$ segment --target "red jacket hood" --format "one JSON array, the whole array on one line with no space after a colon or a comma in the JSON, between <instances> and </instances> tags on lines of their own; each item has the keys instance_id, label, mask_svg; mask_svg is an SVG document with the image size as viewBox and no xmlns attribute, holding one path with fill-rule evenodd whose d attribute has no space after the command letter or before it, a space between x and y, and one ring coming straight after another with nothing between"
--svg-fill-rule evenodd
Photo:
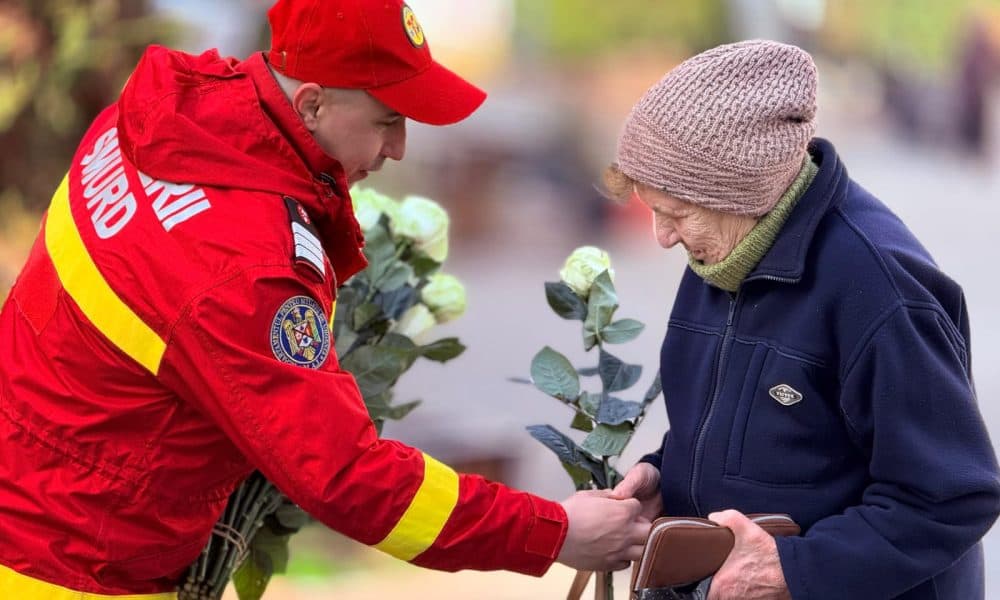
<instances>
[{"instance_id":1,"label":"red jacket hood","mask_svg":"<svg viewBox=\"0 0 1000 600\"><path fill-rule=\"evenodd\" d=\"M365 265L359 249L364 239L354 217L343 169L338 162L325 154L302 123L268 69L261 52L244 62L222 57L213 49L198 56L150 45L127 83L118 102L118 126L121 151L138 170L156 179L228 189L273 193L294 197L310 213L341 282Z\"/></svg>"}]
</instances>

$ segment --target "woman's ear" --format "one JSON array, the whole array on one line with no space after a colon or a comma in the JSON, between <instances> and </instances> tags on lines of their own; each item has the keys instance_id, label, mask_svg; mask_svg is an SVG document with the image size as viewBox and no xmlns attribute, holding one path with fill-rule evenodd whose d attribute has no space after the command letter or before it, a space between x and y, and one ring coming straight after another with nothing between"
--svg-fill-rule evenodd
<instances>
[{"instance_id":1,"label":"woman's ear","mask_svg":"<svg viewBox=\"0 0 1000 600\"><path fill-rule=\"evenodd\" d=\"M319 109L324 99L323 88L315 83L304 83L295 90L291 100L293 108L299 115L307 129L311 132L315 131L318 127L319 123L318 116Z\"/></svg>"}]
</instances>

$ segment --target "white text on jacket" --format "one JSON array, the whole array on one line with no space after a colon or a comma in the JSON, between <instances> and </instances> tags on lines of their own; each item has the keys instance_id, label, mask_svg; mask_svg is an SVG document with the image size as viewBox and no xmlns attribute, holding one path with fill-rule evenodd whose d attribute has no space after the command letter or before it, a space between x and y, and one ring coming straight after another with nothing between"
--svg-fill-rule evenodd
<instances>
[{"instance_id":1,"label":"white text on jacket","mask_svg":"<svg viewBox=\"0 0 1000 600\"><path fill-rule=\"evenodd\" d=\"M135 197L129 189L116 129L112 128L98 138L91 152L81 159L81 183L83 196L86 201L96 233L102 239L111 238L123 229L135 215L137 207ZM178 184L157 180L137 171L142 186L161 225L167 231L211 207L203 190L191 184Z\"/></svg>"}]
</instances>

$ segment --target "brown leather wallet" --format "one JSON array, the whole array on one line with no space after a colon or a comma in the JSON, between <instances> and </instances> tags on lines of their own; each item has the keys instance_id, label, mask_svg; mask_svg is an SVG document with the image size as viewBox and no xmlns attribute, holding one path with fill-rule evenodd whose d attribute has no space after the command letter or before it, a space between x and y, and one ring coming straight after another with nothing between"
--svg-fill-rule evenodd
<instances>
[{"instance_id":1,"label":"brown leather wallet","mask_svg":"<svg viewBox=\"0 0 1000 600\"><path fill-rule=\"evenodd\" d=\"M634 597L640 590L679 587L695 583L712 575L720 568L728 556L734 544L734 537L731 530L707 519L691 517L661 517L653 522L642 556L633 568L631 589ZM774 536L794 536L800 533L800 527L787 514L748 514L747 517Z\"/></svg>"}]
</instances>

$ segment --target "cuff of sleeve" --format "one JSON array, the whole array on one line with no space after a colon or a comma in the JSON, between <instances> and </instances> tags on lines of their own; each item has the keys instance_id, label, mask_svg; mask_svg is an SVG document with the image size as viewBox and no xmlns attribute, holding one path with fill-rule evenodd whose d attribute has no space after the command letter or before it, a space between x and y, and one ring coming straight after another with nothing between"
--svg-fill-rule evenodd
<instances>
[{"instance_id":1,"label":"cuff of sleeve","mask_svg":"<svg viewBox=\"0 0 1000 600\"><path fill-rule=\"evenodd\" d=\"M558 503L528 494L533 513L524 544L525 563L521 571L526 574L540 576L546 572L558 556L566 537L568 529L568 518L562 506Z\"/></svg>"},{"instance_id":2,"label":"cuff of sleeve","mask_svg":"<svg viewBox=\"0 0 1000 600\"><path fill-rule=\"evenodd\" d=\"M644 455L638 462L648 463L655 467L659 471L661 468L662 460L662 456L659 451Z\"/></svg>"},{"instance_id":3,"label":"cuff of sleeve","mask_svg":"<svg viewBox=\"0 0 1000 600\"><path fill-rule=\"evenodd\" d=\"M807 588L805 579L801 576L800 569L796 569L796 555L798 539L791 537L780 537L775 537L776 546L783 575L790 595L792 599L805 598L809 598L809 591Z\"/></svg>"}]
</instances>

